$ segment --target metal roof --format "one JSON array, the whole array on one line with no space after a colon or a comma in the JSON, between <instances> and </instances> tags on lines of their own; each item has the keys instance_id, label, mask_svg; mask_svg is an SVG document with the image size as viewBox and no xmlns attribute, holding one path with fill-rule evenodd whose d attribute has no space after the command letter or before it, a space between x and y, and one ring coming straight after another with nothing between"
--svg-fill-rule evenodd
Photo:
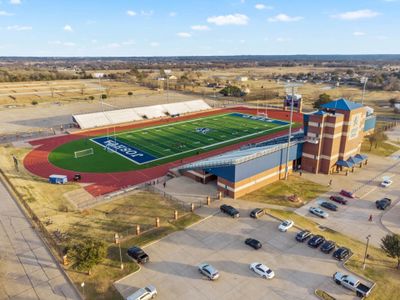
<instances>
[{"instance_id":1,"label":"metal roof","mask_svg":"<svg viewBox=\"0 0 400 300\"><path fill-rule=\"evenodd\" d=\"M350 111L358 108L363 107L363 105L358 103L347 100L343 98L341 98L336 100L325 104L321 106L322 108L329 109L334 109L339 110Z\"/></svg>"},{"instance_id":2,"label":"metal roof","mask_svg":"<svg viewBox=\"0 0 400 300\"><path fill-rule=\"evenodd\" d=\"M192 169L202 169L214 167L222 167L226 166L237 165L260 157L279 151L287 147L287 141L286 143L282 143L260 147L256 147L247 149L237 150L225 153L221 155L211 157L206 159L191 163L178 167L180 171ZM304 143L304 139L298 139L290 142L290 146L296 145L300 143Z\"/></svg>"}]
</instances>

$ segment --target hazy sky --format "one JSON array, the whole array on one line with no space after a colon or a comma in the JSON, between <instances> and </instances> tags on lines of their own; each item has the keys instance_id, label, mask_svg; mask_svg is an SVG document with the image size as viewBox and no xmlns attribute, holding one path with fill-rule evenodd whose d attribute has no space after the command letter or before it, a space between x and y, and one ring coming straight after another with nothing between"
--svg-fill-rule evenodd
<instances>
[{"instance_id":1,"label":"hazy sky","mask_svg":"<svg viewBox=\"0 0 400 300\"><path fill-rule=\"evenodd\" d=\"M400 0L286 0L264 1L237 0L62 0L0 0L0 56L147 56L267 54L353 54L400 53Z\"/></svg>"}]
</instances>

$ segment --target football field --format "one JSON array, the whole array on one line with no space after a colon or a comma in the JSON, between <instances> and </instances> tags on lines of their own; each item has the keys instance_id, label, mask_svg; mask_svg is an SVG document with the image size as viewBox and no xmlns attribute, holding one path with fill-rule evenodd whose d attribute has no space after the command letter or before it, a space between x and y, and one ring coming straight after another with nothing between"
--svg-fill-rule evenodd
<instances>
[{"instance_id":1,"label":"football field","mask_svg":"<svg viewBox=\"0 0 400 300\"><path fill-rule=\"evenodd\" d=\"M173 122L173 118L166 124L142 128L113 134L112 129L108 134L75 141L65 144L57 148L50 154L49 159L53 164L62 168L72 170L84 172L114 172L141 169L188 157L222 147L251 139L288 128L289 123L284 121L271 119L261 116L257 116L239 113L228 113L183 121ZM74 157L74 151L93 148L93 154L77 158Z\"/></svg>"}]
</instances>

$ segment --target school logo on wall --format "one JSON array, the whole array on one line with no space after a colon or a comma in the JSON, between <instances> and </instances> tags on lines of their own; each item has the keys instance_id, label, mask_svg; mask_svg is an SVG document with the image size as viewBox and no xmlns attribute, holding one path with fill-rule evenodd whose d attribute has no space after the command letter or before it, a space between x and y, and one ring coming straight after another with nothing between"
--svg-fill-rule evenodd
<instances>
[{"instance_id":1,"label":"school logo on wall","mask_svg":"<svg viewBox=\"0 0 400 300\"><path fill-rule=\"evenodd\" d=\"M359 132L361 123L361 113L357 113L359 114L355 114L352 118L349 125L350 125L349 138L349 139L353 139L358 137Z\"/></svg>"}]
</instances>

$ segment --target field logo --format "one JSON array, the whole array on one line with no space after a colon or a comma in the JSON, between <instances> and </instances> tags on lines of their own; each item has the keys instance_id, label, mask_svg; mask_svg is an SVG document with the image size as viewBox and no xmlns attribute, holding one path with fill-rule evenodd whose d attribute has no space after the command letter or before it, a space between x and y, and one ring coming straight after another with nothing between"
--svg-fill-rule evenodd
<instances>
[{"instance_id":1,"label":"field logo","mask_svg":"<svg viewBox=\"0 0 400 300\"><path fill-rule=\"evenodd\" d=\"M199 133L206 134L212 130L209 128L196 128L196 132Z\"/></svg>"},{"instance_id":2,"label":"field logo","mask_svg":"<svg viewBox=\"0 0 400 300\"><path fill-rule=\"evenodd\" d=\"M97 137L90 140L103 147L105 150L113 152L135 163L140 164L149 163L157 158L145 152L130 145L124 143L118 140L111 139L107 137Z\"/></svg>"}]
</instances>

